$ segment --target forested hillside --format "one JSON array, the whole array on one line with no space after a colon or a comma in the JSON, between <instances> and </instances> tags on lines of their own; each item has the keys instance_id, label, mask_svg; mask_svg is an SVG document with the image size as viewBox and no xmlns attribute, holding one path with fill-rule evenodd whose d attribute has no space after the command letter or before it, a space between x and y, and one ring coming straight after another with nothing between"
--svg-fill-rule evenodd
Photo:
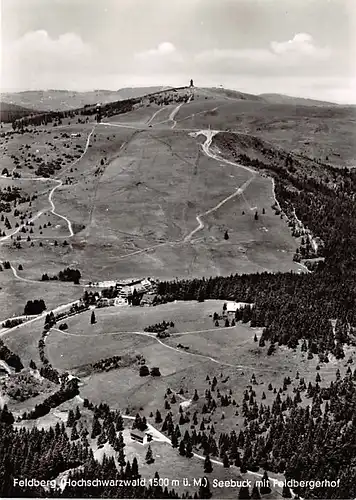
<instances>
[{"instance_id":1,"label":"forested hillside","mask_svg":"<svg viewBox=\"0 0 356 500\"><path fill-rule=\"evenodd\" d=\"M33 110L29 109L13 104L8 103L0 102L0 122L12 122L23 117L31 115L37 113Z\"/></svg>"},{"instance_id":2,"label":"forested hillside","mask_svg":"<svg viewBox=\"0 0 356 500\"><path fill-rule=\"evenodd\" d=\"M264 327L263 340L295 347L303 340L307 343L310 356L319 352L323 360L330 353L341 359L344 355L342 344L355 341L354 330L356 323L356 292L355 288L356 268L356 210L355 205L356 173L346 169L339 170L321 162L313 162L309 159L285 153L255 138L232 134L218 134L215 145L242 163L274 177L276 197L286 217L297 216L308 229L324 243L317 249L317 256L322 257L311 273L300 275L292 273L279 274L265 273L253 275L241 275L160 283L158 290L158 301L183 300L216 298L256 303L251 319L254 325ZM334 333L330 319L339 319L339 327Z\"/></svg>"}]
</instances>

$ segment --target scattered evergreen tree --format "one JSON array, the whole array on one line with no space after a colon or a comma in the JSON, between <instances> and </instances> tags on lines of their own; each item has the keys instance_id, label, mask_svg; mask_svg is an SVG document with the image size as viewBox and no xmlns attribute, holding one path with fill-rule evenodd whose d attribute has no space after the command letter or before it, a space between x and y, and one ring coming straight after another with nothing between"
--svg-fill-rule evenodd
<instances>
[{"instance_id":1,"label":"scattered evergreen tree","mask_svg":"<svg viewBox=\"0 0 356 500\"><path fill-rule=\"evenodd\" d=\"M261 499L261 497L258 486L257 486L256 482L255 482L252 489L251 495L251 499L257 500Z\"/></svg>"},{"instance_id":2,"label":"scattered evergreen tree","mask_svg":"<svg viewBox=\"0 0 356 500\"><path fill-rule=\"evenodd\" d=\"M153 453L150 445L148 445L148 447L145 459L147 464L152 464L154 462Z\"/></svg>"},{"instance_id":3,"label":"scattered evergreen tree","mask_svg":"<svg viewBox=\"0 0 356 500\"><path fill-rule=\"evenodd\" d=\"M244 500L248 500L251 498L250 495L248 486L241 486L238 495L238 499Z\"/></svg>"},{"instance_id":4,"label":"scattered evergreen tree","mask_svg":"<svg viewBox=\"0 0 356 500\"><path fill-rule=\"evenodd\" d=\"M204 472L207 473L211 473L213 470L213 468L209 455L206 455L206 457L204 463Z\"/></svg>"},{"instance_id":5,"label":"scattered evergreen tree","mask_svg":"<svg viewBox=\"0 0 356 500\"><path fill-rule=\"evenodd\" d=\"M262 484L260 488L260 493L263 494L268 494L271 492L270 483L267 472L265 470L262 479Z\"/></svg>"},{"instance_id":6,"label":"scattered evergreen tree","mask_svg":"<svg viewBox=\"0 0 356 500\"><path fill-rule=\"evenodd\" d=\"M289 487L287 486L289 485L283 485L282 493L282 497L285 498L292 498L292 495Z\"/></svg>"}]
</instances>

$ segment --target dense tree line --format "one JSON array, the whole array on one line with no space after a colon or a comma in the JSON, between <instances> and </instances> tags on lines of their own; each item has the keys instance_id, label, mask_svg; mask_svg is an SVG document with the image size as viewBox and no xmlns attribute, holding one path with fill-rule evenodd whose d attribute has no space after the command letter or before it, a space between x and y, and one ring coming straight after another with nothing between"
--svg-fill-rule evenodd
<instances>
[{"instance_id":1,"label":"dense tree line","mask_svg":"<svg viewBox=\"0 0 356 500\"><path fill-rule=\"evenodd\" d=\"M46 273L43 274L41 278L42 281L55 280L57 280L65 282L72 282L75 284L79 284L81 276L80 270L76 269L72 269L68 267L62 271L59 272L58 275L50 276Z\"/></svg>"},{"instance_id":2,"label":"dense tree line","mask_svg":"<svg viewBox=\"0 0 356 500\"><path fill-rule=\"evenodd\" d=\"M2 327L5 328L11 328L21 324L25 321L24 320L23 318L15 318L13 319L7 319L3 324L2 322Z\"/></svg>"},{"instance_id":3,"label":"dense tree line","mask_svg":"<svg viewBox=\"0 0 356 500\"><path fill-rule=\"evenodd\" d=\"M74 282L75 284L79 284L79 281L81 277L81 272L77 269L72 269L68 267L68 268L63 270L58 273L58 279L61 281Z\"/></svg>"},{"instance_id":4,"label":"dense tree line","mask_svg":"<svg viewBox=\"0 0 356 500\"><path fill-rule=\"evenodd\" d=\"M22 419L25 420L36 419L45 415L49 413L51 409L52 409L69 400L74 398L75 396L79 394L78 383L78 379L72 379L65 383L60 389L40 403L35 406L34 410L27 412L23 413Z\"/></svg>"},{"instance_id":5,"label":"dense tree line","mask_svg":"<svg viewBox=\"0 0 356 500\"><path fill-rule=\"evenodd\" d=\"M94 370L97 371L108 371L110 370L119 368L121 366L122 356L114 356L100 360L92 365Z\"/></svg>"},{"instance_id":6,"label":"dense tree line","mask_svg":"<svg viewBox=\"0 0 356 500\"><path fill-rule=\"evenodd\" d=\"M46 308L46 307L45 303L43 299L34 299L36 300L31 300L27 301L27 302L24 309L24 315L38 315L42 313Z\"/></svg>"},{"instance_id":7,"label":"dense tree line","mask_svg":"<svg viewBox=\"0 0 356 500\"><path fill-rule=\"evenodd\" d=\"M153 333L157 333L157 336L161 338L162 337L169 336L169 333L165 331L169 328L174 328L174 322L172 321L167 321L163 321L150 326L144 328L144 331L147 332ZM167 333L166 334L166 335L163 334Z\"/></svg>"},{"instance_id":8,"label":"dense tree line","mask_svg":"<svg viewBox=\"0 0 356 500\"><path fill-rule=\"evenodd\" d=\"M12 122L13 132L21 132L30 125L35 126L44 126L50 124L54 125L61 124L63 119L70 118L74 118L80 116L86 117L95 115L98 120L98 111L96 105L86 105L83 107L71 110L59 111L51 111L23 117ZM143 98L138 97L107 103L100 106L100 118L107 117L130 112L138 106L143 104ZM182 102L187 100L189 96L182 96L175 91L185 89L185 87L168 91L158 92L147 95L151 103L155 102L166 105L175 102Z\"/></svg>"},{"instance_id":9,"label":"dense tree line","mask_svg":"<svg viewBox=\"0 0 356 500\"><path fill-rule=\"evenodd\" d=\"M47 379L56 384L60 384L60 376L58 371L52 366L47 357L45 351L45 338L47 334L46 329L42 333L42 337L43 338L39 339L38 346L39 356L41 361L43 365L40 369L40 375Z\"/></svg>"},{"instance_id":10,"label":"dense tree line","mask_svg":"<svg viewBox=\"0 0 356 500\"><path fill-rule=\"evenodd\" d=\"M19 372L23 369L23 365L19 356L11 351L4 343L2 339L0 339L0 360L2 360L7 363L10 367L14 368L15 372Z\"/></svg>"},{"instance_id":11,"label":"dense tree line","mask_svg":"<svg viewBox=\"0 0 356 500\"><path fill-rule=\"evenodd\" d=\"M145 361L141 354L133 355L127 354L123 356L118 355L107 358L102 359L92 365L92 368L96 371L108 371L119 368L125 366L129 366L136 363L141 363Z\"/></svg>"},{"instance_id":12,"label":"dense tree line","mask_svg":"<svg viewBox=\"0 0 356 500\"><path fill-rule=\"evenodd\" d=\"M310 354L331 352L339 358L343 357L343 344L354 342L352 325L356 325L356 293L353 274L343 275L343 280L331 279L325 270L309 274L300 275L292 272L271 274L267 272L247 275L235 275L205 279L179 280L171 282L161 282L158 286L158 301L197 300L202 294L207 298L233 300L254 303L254 308L243 310L242 315L247 314L252 326L263 327L263 341L268 340L295 348L299 342L306 340ZM330 318L338 318L339 329L334 333Z\"/></svg>"}]
</instances>

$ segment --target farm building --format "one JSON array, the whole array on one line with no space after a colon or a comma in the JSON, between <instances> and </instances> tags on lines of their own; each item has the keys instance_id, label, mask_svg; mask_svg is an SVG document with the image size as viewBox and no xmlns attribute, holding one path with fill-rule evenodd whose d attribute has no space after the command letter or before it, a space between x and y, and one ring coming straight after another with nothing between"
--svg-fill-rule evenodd
<instances>
[{"instance_id":1,"label":"farm building","mask_svg":"<svg viewBox=\"0 0 356 500\"><path fill-rule=\"evenodd\" d=\"M146 444L147 442L152 440L152 438L151 434L145 433L137 429L132 429L134 430L131 430L130 436L132 440L138 442L142 444Z\"/></svg>"},{"instance_id":2,"label":"farm building","mask_svg":"<svg viewBox=\"0 0 356 500\"><path fill-rule=\"evenodd\" d=\"M114 299L100 298L97 302L96 306L99 308L113 306L115 305Z\"/></svg>"},{"instance_id":3,"label":"farm building","mask_svg":"<svg viewBox=\"0 0 356 500\"><path fill-rule=\"evenodd\" d=\"M114 304L115 306L119 306L128 305L128 301L126 297L120 296L119 296L114 299Z\"/></svg>"},{"instance_id":4,"label":"farm building","mask_svg":"<svg viewBox=\"0 0 356 500\"><path fill-rule=\"evenodd\" d=\"M238 302L228 302L227 305L226 313L235 313L237 309L241 309L247 306L254 307L254 304L252 303Z\"/></svg>"}]
</instances>

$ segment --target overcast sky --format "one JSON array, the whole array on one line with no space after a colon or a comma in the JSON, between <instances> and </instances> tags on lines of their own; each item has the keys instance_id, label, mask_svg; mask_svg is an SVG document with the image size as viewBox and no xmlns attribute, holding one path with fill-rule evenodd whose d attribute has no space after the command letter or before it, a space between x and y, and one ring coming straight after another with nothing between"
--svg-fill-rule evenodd
<instances>
[{"instance_id":1,"label":"overcast sky","mask_svg":"<svg viewBox=\"0 0 356 500\"><path fill-rule=\"evenodd\" d=\"M275 92L356 104L356 0L1 0L1 90L46 89L50 88L82 90L103 89L118 89L125 86L178 85L187 84L192 77L196 86L210 86L219 85L252 93Z\"/></svg>"}]
</instances>

